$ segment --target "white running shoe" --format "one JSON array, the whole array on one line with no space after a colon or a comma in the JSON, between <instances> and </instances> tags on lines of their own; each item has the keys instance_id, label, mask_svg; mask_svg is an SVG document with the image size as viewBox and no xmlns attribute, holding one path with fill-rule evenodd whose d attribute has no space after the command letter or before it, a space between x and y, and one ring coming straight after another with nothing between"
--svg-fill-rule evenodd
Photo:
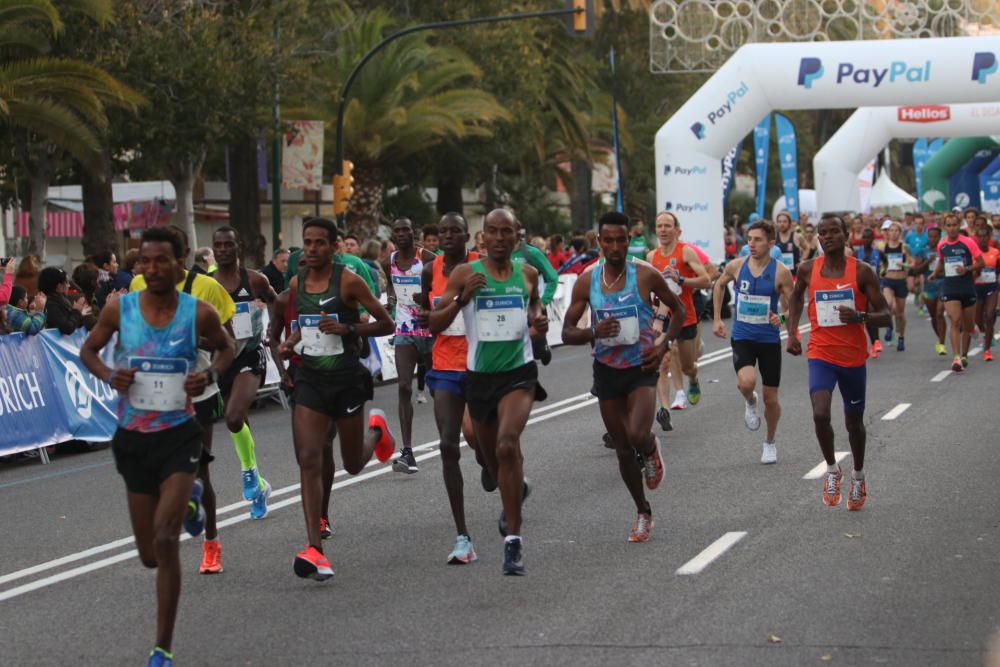
<instances>
[{"instance_id":1,"label":"white running shoe","mask_svg":"<svg viewBox=\"0 0 1000 667\"><path fill-rule=\"evenodd\" d=\"M684 390L678 390L675 395L674 401L671 405L671 410L681 410L690 407L690 403L688 401L686 393Z\"/></svg>"},{"instance_id":2,"label":"white running shoe","mask_svg":"<svg viewBox=\"0 0 1000 667\"><path fill-rule=\"evenodd\" d=\"M416 398L416 403L421 404L427 404L428 400L427 394L423 391L418 391Z\"/></svg>"},{"instance_id":3,"label":"white running shoe","mask_svg":"<svg viewBox=\"0 0 1000 667\"><path fill-rule=\"evenodd\" d=\"M752 431L756 431L760 428L761 422L760 417L757 411L758 400L758 396L756 392L753 392L754 400L752 404L748 402L745 403L745 408L744 421L747 428Z\"/></svg>"},{"instance_id":4,"label":"white running shoe","mask_svg":"<svg viewBox=\"0 0 1000 667\"><path fill-rule=\"evenodd\" d=\"M777 461L777 449L775 443L769 443L765 442L763 445L761 460L761 464L775 464Z\"/></svg>"}]
</instances>

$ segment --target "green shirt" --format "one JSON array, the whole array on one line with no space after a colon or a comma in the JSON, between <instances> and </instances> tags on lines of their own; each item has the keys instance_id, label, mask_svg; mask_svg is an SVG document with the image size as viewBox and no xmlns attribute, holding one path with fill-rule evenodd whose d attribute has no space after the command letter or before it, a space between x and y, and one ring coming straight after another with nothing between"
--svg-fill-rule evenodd
<instances>
[{"instance_id":1,"label":"green shirt","mask_svg":"<svg viewBox=\"0 0 1000 667\"><path fill-rule=\"evenodd\" d=\"M530 244L522 242L512 254L510 259L514 263L527 263L538 270L545 284L541 299L543 305L549 305L553 299L558 286L559 275L542 251Z\"/></svg>"},{"instance_id":2,"label":"green shirt","mask_svg":"<svg viewBox=\"0 0 1000 667\"><path fill-rule=\"evenodd\" d=\"M529 332L527 313L530 294L526 288L523 271L519 263L514 262L512 275L505 281L498 281L486 271L481 260L470 263L473 272L485 274L487 285L476 291L468 304L463 308L468 344L467 368L471 371L485 373L501 373L514 370L533 362L532 347Z\"/></svg>"},{"instance_id":3,"label":"green shirt","mask_svg":"<svg viewBox=\"0 0 1000 667\"><path fill-rule=\"evenodd\" d=\"M631 238L628 249L628 255L637 259L645 260L647 254L650 249L648 244L644 236L639 236Z\"/></svg>"},{"instance_id":4,"label":"green shirt","mask_svg":"<svg viewBox=\"0 0 1000 667\"><path fill-rule=\"evenodd\" d=\"M378 283L377 275L373 275L372 269L361 259L354 255L348 253L346 254L334 254L332 258L334 262L338 262L344 264L353 272L363 278L374 296L379 298L380 294ZM286 285L290 284L292 277L298 274L298 262L303 250L297 250L289 256L288 263L284 276Z\"/></svg>"}]
</instances>

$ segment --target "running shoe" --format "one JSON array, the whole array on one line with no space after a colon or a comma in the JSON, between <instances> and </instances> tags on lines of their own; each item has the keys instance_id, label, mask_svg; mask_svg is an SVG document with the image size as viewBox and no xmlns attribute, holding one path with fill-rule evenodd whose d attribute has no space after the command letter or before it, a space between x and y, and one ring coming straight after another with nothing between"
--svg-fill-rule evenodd
<instances>
[{"instance_id":1,"label":"running shoe","mask_svg":"<svg viewBox=\"0 0 1000 667\"><path fill-rule=\"evenodd\" d=\"M489 493L496 490L497 484L490 473L484 458L478 449L474 449L476 461L481 466L481 474L480 476L482 488Z\"/></svg>"},{"instance_id":2,"label":"running shoe","mask_svg":"<svg viewBox=\"0 0 1000 667\"><path fill-rule=\"evenodd\" d=\"M251 519L264 519L268 513L267 501L271 493L272 489L271 484L261 477L262 486L258 493L251 503L250 515Z\"/></svg>"},{"instance_id":3,"label":"running shoe","mask_svg":"<svg viewBox=\"0 0 1000 667\"><path fill-rule=\"evenodd\" d=\"M682 410L690 406L684 390L678 390L675 395L674 402L670 405L671 410Z\"/></svg>"},{"instance_id":4,"label":"running shoe","mask_svg":"<svg viewBox=\"0 0 1000 667\"><path fill-rule=\"evenodd\" d=\"M200 574L217 574L223 572L223 567L221 563L221 543L217 540L207 540L203 542L203 558L199 570Z\"/></svg>"},{"instance_id":5,"label":"running shoe","mask_svg":"<svg viewBox=\"0 0 1000 667\"><path fill-rule=\"evenodd\" d=\"M146 667L173 667L173 655L159 647L155 647L150 654L149 660Z\"/></svg>"},{"instance_id":6,"label":"running shoe","mask_svg":"<svg viewBox=\"0 0 1000 667\"><path fill-rule=\"evenodd\" d=\"M427 404L428 400L427 394L423 391L418 391L416 398L416 403L421 404Z\"/></svg>"},{"instance_id":7,"label":"running shoe","mask_svg":"<svg viewBox=\"0 0 1000 667\"><path fill-rule=\"evenodd\" d=\"M334 572L329 562L321 551L312 546L307 546L304 550L296 555L294 562L293 568L296 575L302 578L311 578L317 581L325 581L333 576Z\"/></svg>"},{"instance_id":8,"label":"running shoe","mask_svg":"<svg viewBox=\"0 0 1000 667\"><path fill-rule=\"evenodd\" d=\"M331 525L329 521L326 517L321 517L320 522L320 537L324 540L332 538L333 534L333 530Z\"/></svg>"},{"instance_id":9,"label":"running shoe","mask_svg":"<svg viewBox=\"0 0 1000 667\"><path fill-rule=\"evenodd\" d=\"M764 442L763 444L761 460L761 464L775 464L777 461L777 451L775 443Z\"/></svg>"},{"instance_id":10,"label":"running shoe","mask_svg":"<svg viewBox=\"0 0 1000 667\"><path fill-rule=\"evenodd\" d=\"M206 518L204 508L201 503L201 499L203 491L203 485L202 480L196 479L193 486L192 493L183 522L184 529L193 537L200 535L204 529Z\"/></svg>"},{"instance_id":11,"label":"running shoe","mask_svg":"<svg viewBox=\"0 0 1000 667\"><path fill-rule=\"evenodd\" d=\"M661 427L663 431L668 432L673 430L670 412L667 408L661 406L658 410L656 416L656 420Z\"/></svg>"},{"instance_id":12,"label":"running shoe","mask_svg":"<svg viewBox=\"0 0 1000 667\"><path fill-rule=\"evenodd\" d=\"M894 327L889 327L886 332L884 340L887 342L891 342L893 338L894 331Z\"/></svg>"},{"instance_id":13,"label":"running shoe","mask_svg":"<svg viewBox=\"0 0 1000 667\"><path fill-rule=\"evenodd\" d=\"M510 575L519 576L524 574L523 553L523 548L521 538L516 538L505 542L504 552L503 575Z\"/></svg>"},{"instance_id":14,"label":"running shoe","mask_svg":"<svg viewBox=\"0 0 1000 667\"><path fill-rule=\"evenodd\" d=\"M654 448L652 453L643 457L643 471L646 487L650 490L655 490L661 482L664 475L664 468L661 453L660 442L658 438L654 435Z\"/></svg>"},{"instance_id":15,"label":"running shoe","mask_svg":"<svg viewBox=\"0 0 1000 667\"><path fill-rule=\"evenodd\" d=\"M418 472L417 464L411 448L406 448L401 450L400 454L393 462L392 467L394 471L410 474Z\"/></svg>"},{"instance_id":16,"label":"running shoe","mask_svg":"<svg viewBox=\"0 0 1000 667\"><path fill-rule=\"evenodd\" d=\"M393 437L384 411L377 409L372 409L369 413L369 420L368 425L371 430L376 428L380 430L381 436L375 447L375 455L378 460L383 463L389 460L395 450L395 441Z\"/></svg>"},{"instance_id":17,"label":"running shoe","mask_svg":"<svg viewBox=\"0 0 1000 667\"><path fill-rule=\"evenodd\" d=\"M858 480L852 477L850 489L847 501L847 509L850 511L857 511L862 509L866 501L867 495L866 483L864 479Z\"/></svg>"},{"instance_id":18,"label":"running shoe","mask_svg":"<svg viewBox=\"0 0 1000 667\"><path fill-rule=\"evenodd\" d=\"M956 356L953 361L951 368L952 372L963 372L964 368L960 357Z\"/></svg>"},{"instance_id":19,"label":"running shoe","mask_svg":"<svg viewBox=\"0 0 1000 667\"><path fill-rule=\"evenodd\" d=\"M504 510L501 510L500 516L498 520L498 529L502 537L506 537L508 534L508 527ZM522 507L530 495L531 487L527 479L523 480L522 503Z\"/></svg>"},{"instance_id":20,"label":"running shoe","mask_svg":"<svg viewBox=\"0 0 1000 667\"><path fill-rule=\"evenodd\" d=\"M257 496L261 486L259 474L257 467L242 470L242 491L244 500L251 501Z\"/></svg>"},{"instance_id":21,"label":"running shoe","mask_svg":"<svg viewBox=\"0 0 1000 667\"><path fill-rule=\"evenodd\" d=\"M757 413L758 396L755 391L753 394L754 399L754 403L745 402L745 408L744 421L747 428L752 431L756 431L760 428L761 422L758 412Z\"/></svg>"},{"instance_id":22,"label":"running shoe","mask_svg":"<svg viewBox=\"0 0 1000 667\"><path fill-rule=\"evenodd\" d=\"M458 535L456 541L455 546L448 558L448 564L460 565L461 564L467 564L479 560L469 537L465 535Z\"/></svg>"},{"instance_id":23,"label":"running shoe","mask_svg":"<svg viewBox=\"0 0 1000 667\"><path fill-rule=\"evenodd\" d=\"M934 347L936 352L940 356L947 356L947 349L944 343L935 343Z\"/></svg>"},{"instance_id":24,"label":"running shoe","mask_svg":"<svg viewBox=\"0 0 1000 667\"><path fill-rule=\"evenodd\" d=\"M825 505L832 507L838 506L841 499L841 485L843 477L843 471L838 465L837 472L826 472L823 488L823 501Z\"/></svg>"},{"instance_id":25,"label":"running shoe","mask_svg":"<svg viewBox=\"0 0 1000 667\"><path fill-rule=\"evenodd\" d=\"M633 524L628 538L628 542L633 543L640 543L647 542L650 537L651 531L654 526L654 521L651 513L639 513Z\"/></svg>"},{"instance_id":26,"label":"running shoe","mask_svg":"<svg viewBox=\"0 0 1000 667\"><path fill-rule=\"evenodd\" d=\"M991 349L985 349L984 352L983 357L985 362L989 362L993 361L993 357Z\"/></svg>"},{"instance_id":27,"label":"running shoe","mask_svg":"<svg viewBox=\"0 0 1000 667\"><path fill-rule=\"evenodd\" d=\"M963 369L968 367L969 364L968 357L969 356L963 355L960 360L961 366L962 364Z\"/></svg>"},{"instance_id":28,"label":"running shoe","mask_svg":"<svg viewBox=\"0 0 1000 667\"><path fill-rule=\"evenodd\" d=\"M898 338L897 345L897 352L900 352L905 351L905 346L904 339L903 335Z\"/></svg>"},{"instance_id":29,"label":"running shoe","mask_svg":"<svg viewBox=\"0 0 1000 667\"><path fill-rule=\"evenodd\" d=\"M700 385L696 378L689 381L688 396L691 406L696 405L700 401L701 393Z\"/></svg>"},{"instance_id":30,"label":"running shoe","mask_svg":"<svg viewBox=\"0 0 1000 667\"><path fill-rule=\"evenodd\" d=\"M882 344L880 340L876 339L873 343L871 347L870 354L871 359L878 359L883 348Z\"/></svg>"},{"instance_id":31,"label":"running shoe","mask_svg":"<svg viewBox=\"0 0 1000 667\"><path fill-rule=\"evenodd\" d=\"M610 449L615 449L615 445L609 433L605 432L602 437L603 443L605 448Z\"/></svg>"}]
</instances>

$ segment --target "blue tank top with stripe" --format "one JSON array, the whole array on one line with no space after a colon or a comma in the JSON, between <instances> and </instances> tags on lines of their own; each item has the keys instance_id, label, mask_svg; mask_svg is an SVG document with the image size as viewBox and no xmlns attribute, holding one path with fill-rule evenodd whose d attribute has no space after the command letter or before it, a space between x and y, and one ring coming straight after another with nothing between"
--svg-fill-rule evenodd
<instances>
[{"instance_id":1,"label":"blue tank top with stripe","mask_svg":"<svg viewBox=\"0 0 1000 667\"><path fill-rule=\"evenodd\" d=\"M736 305L732 336L732 340L747 340L762 343L780 343L780 329L770 324L769 313L778 313L778 292L776 288L777 262L772 258L759 277L754 277L750 269L750 260L745 261L740 269L736 283Z\"/></svg>"},{"instance_id":2,"label":"blue tank top with stripe","mask_svg":"<svg viewBox=\"0 0 1000 667\"><path fill-rule=\"evenodd\" d=\"M618 336L612 339L596 339L594 353L595 360L607 366L621 369L641 366L643 351L650 349L655 341L656 333L652 327L653 308L639 293L637 285L637 265L633 262L625 262L625 285L619 292L603 293L602 277L606 265L602 264L592 269L590 287L590 306L594 324L610 316L620 321L620 330Z\"/></svg>"}]
</instances>

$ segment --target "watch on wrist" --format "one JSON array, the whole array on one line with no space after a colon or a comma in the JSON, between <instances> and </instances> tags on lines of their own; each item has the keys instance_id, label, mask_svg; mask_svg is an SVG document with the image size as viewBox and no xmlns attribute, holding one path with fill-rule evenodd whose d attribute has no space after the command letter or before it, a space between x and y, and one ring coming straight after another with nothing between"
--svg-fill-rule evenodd
<instances>
[{"instance_id":1,"label":"watch on wrist","mask_svg":"<svg viewBox=\"0 0 1000 667\"><path fill-rule=\"evenodd\" d=\"M858 313L858 319L859 323L863 324L867 323L868 319L868 313L866 312L860 312L862 313Z\"/></svg>"},{"instance_id":2,"label":"watch on wrist","mask_svg":"<svg viewBox=\"0 0 1000 667\"><path fill-rule=\"evenodd\" d=\"M659 320L661 323L666 324L668 320L668 318L665 314L661 313L657 313L654 317L655 320Z\"/></svg>"},{"instance_id":3,"label":"watch on wrist","mask_svg":"<svg viewBox=\"0 0 1000 667\"><path fill-rule=\"evenodd\" d=\"M347 325L348 330L348 334L352 336L356 334L356 327L354 324L351 324Z\"/></svg>"}]
</instances>

